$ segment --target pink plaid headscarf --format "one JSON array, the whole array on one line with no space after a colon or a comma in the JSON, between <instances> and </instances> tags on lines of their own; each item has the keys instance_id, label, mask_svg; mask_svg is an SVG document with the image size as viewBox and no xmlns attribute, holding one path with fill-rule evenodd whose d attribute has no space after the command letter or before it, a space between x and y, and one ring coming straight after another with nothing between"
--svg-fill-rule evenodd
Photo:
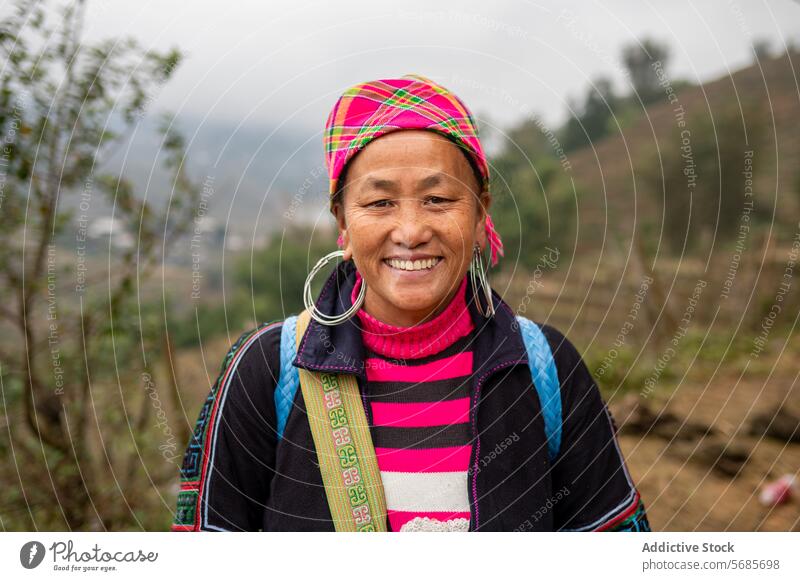
<instances>
[{"instance_id":1,"label":"pink plaid headscarf","mask_svg":"<svg viewBox=\"0 0 800 581\"><path fill-rule=\"evenodd\" d=\"M466 106L456 95L425 77L410 74L396 79L382 79L359 84L347 89L336 103L327 119L324 136L326 160L330 178L330 194L331 200L336 192L338 180L346 165L354 155L374 139L392 131L404 129L423 129L432 130L449 138L462 148L473 160L482 178L482 190L489 191L489 167L479 139L473 117ZM497 254L504 255L502 242L493 224L491 217L487 212L485 227L491 254L491 265L495 266L498 261ZM337 242L340 247L344 246L341 234Z\"/></svg>"}]
</instances>

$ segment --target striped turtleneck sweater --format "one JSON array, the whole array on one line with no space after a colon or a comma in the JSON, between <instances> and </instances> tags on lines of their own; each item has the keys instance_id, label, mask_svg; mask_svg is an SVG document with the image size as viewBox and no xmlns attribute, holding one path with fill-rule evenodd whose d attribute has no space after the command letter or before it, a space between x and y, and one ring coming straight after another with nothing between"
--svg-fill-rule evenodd
<instances>
[{"instance_id":1,"label":"striped turtleneck sweater","mask_svg":"<svg viewBox=\"0 0 800 581\"><path fill-rule=\"evenodd\" d=\"M468 531L470 517L467 476L471 449L469 420L470 384L473 371L472 332L474 327L465 300L467 279L465 275L455 296L444 310L430 321L411 327L397 327L380 321L362 309L358 312L365 350L366 394L372 418L371 431L385 493L390 530L403 532L421 530L448 531ZM356 299L362 279L358 272L352 298Z\"/></svg>"}]
</instances>

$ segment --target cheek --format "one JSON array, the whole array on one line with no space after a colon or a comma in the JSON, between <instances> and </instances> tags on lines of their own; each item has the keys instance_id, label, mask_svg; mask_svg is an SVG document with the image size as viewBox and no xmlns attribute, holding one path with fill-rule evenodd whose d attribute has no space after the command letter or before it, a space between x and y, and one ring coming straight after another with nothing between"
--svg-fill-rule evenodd
<instances>
[{"instance_id":1,"label":"cheek","mask_svg":"<svg viewBox=\"0 0 800 581\"><path fill-rule=\"evenodd\" d=\"M441 239L452 253L456 255L461 255L465 253L470 253L475 240L475 234L476 230L474 220L474 216L467 212L465 212L442 221L442 226L439 230Z\"/></svg>"},{"instance_id":2,"label":"cheek","mask_svg":"<svg viewBox=\"0 0 800 581\"><path fill-rule=\"evenodd\" d=\"M386 235L385 231L385 224L369 216L354 212L349 218L348 227L351 245L355 254L368 258L373 255L375 250L381 247L384 239Z\"/></svg>"}]
</instances>

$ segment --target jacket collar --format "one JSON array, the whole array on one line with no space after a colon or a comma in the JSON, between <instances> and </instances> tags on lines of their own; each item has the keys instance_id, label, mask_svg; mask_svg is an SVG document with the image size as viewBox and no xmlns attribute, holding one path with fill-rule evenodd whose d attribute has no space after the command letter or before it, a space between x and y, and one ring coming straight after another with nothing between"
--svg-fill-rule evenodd
<instances>
[{"instance_id":1,"label":"jacket collar","mask_svg":"<svg viewBox=\"0 0 800 581\"><path fill-rule=\"evenodd\" d=\"M354 374L366 381L363 344L358 316L353 316L344 323L334 326L323 325L312 318L304 334L292 365L314 371ZM527 365L528 359L524 344L512 309L492 289L492 297L495 307L495 315L488 319L479 313L473 298L472 285L468 283L466 287L466 303L476 330L474 349L477 363L476 372L481 380L496 370L518 363ZM352 305L351 295L356 281L356 271L354 263L350 260L340 262L328 278L315 304L318 311L331 316L343 313Z\"/></svg>"}]
</instances>

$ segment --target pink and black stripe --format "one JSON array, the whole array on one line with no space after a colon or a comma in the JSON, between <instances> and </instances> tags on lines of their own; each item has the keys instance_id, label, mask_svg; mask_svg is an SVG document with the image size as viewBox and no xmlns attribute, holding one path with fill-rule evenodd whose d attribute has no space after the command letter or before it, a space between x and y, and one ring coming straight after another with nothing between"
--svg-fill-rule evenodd
<instances>
[{"instance_id":1,"label":"pink and black stripe","mask_svg":"<svg viewBox=\"0 0 800 581\"><path fill-rule=\"evenodd\" d=\"M372 420L372 436L385 490L390 528L399 532L409 521L429 519L449 522L455 530L466 530L470 519L467 478L471 448L469 419L470 397L470 384L473 368L473 354L468 333L439 353L418 359L389 359L369 350L366 362L367 394Z\"/></svg>"}]
</instances>

